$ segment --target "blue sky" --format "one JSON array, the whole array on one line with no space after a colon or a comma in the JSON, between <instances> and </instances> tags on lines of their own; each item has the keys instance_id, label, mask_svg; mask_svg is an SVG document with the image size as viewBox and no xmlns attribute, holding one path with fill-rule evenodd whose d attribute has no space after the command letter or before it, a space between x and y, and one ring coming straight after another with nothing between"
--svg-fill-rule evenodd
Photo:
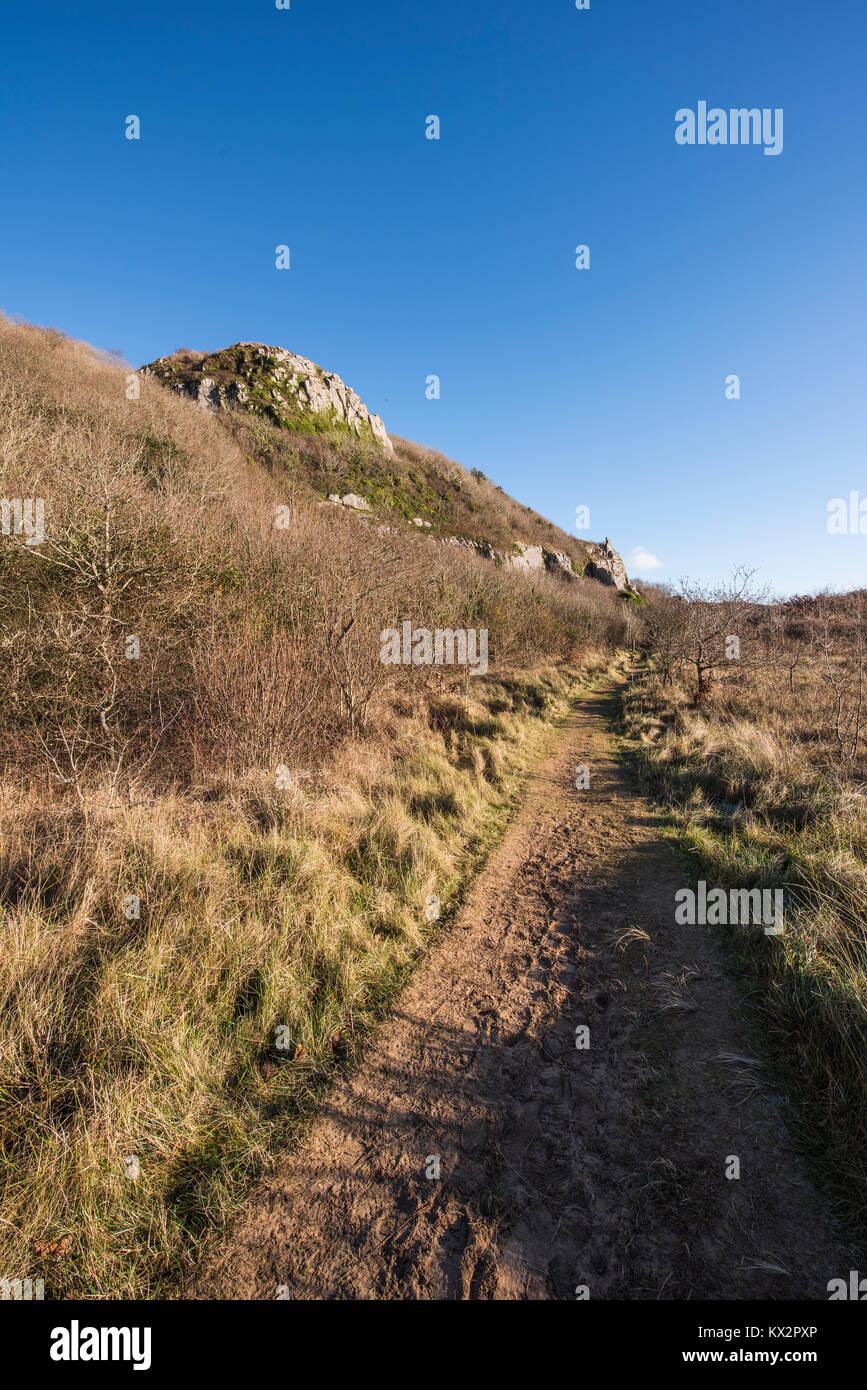
<instances>
[{"instance_id":1,"label":"blue sky","mask_svg":"<svg viewBox=\"0 0 867 1390\"><path fill-rule=\"evenodd\" d=\"M143 362L182 346L215 349L243 339L281 344L339 373L394 432L442 449L573 532L576 506L590 506L592 539L608 535L627 559L642 547L664 562L649 578L719 580L747 562L779 593L865 584L867 537L828 534L826 503L855 489L865 496L865 179L867 18L860 1L742 0L712 6L692 0L595 0L582 12L570 1L296 0L283 12L270 0L194 5L47 2L5 12L0 96L0 307ZM678 146L674 112L703 100L717 107L784 108L784 151L775 158L752 146ZM291 246L291 270L274 268L276 245ZM141 140L124 138L127 115L141 117ZM575 269L576 245L590 245L590 270ZM741 400L725 399L727 375L741 377ZM427 115L440 116L441 140L425 139ZM440 376L441 399L426 399L425 379Z\"/></svg>"}]
</instances>

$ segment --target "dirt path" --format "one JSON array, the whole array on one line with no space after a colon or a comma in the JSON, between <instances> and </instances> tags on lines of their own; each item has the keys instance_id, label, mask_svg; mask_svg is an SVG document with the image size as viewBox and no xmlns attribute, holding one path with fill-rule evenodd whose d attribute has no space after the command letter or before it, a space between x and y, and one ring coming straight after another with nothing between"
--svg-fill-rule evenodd
<instances>
[{"instance_id":1,"label":"dirt path","mask_svg":"<svg viewBox=\"0 0 867 1390\"><path fill-rule=\"evenodd\" d=\"M684 877L660 833L658 816L613 757L607 726L616 694L606 689L583 703L560 730L530 784L521 811L443 941L419 969L359 1071L335 1090L301 1149L255 1190L229 1239L202 1271L195 1298L274 1298L279 1285L293 1298L394 1299L563 1299L585 1284L594 1299L827 1298L827 1281L859 1266L786 1133L786 1101L774 1091L763 1057L761 1033L703 928L674 925L674 894ZM590 767L591 790L575 790L577 764ZM576 1049L575 1029L589 1025L590 1049ZM724 1176L729 1154L740 1158L740 1180ZM623 938L635 926L650 939Z\"/></svg>"}]
</instances>

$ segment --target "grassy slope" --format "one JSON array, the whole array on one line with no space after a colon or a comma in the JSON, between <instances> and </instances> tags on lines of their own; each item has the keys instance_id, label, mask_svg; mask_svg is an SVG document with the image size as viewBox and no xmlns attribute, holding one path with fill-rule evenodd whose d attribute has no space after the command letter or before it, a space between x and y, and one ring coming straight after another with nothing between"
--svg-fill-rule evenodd
<instances>
[{"instance_id":1,"label":"grassy slope","mask_svg":"<svg viewBox=\"0 0 867 1390\"><path fill-rule=\"evenodd\" d=\"M625 746L650 788L668 809L672 837L685 856L685 885L703 877L709 886L783 888L786 895L785 931L773 938L752 927L720 929L747 981L762 999L780 1063L788 1076L790 1094L797 1098L799 1131L804 1148L823 1163L845 1209L867 1231L867 809L857 787L838 775L823 752L819 718L820 692L810 686L810 673L799 674L799 689L790 693L781 677L767 673L699 712L680 686L664 688L653 675L627 689L624 702Z\"/></svg>"},{"instance_id":2,"label":"grassy slope","mask_svg":"<svg viewBox=\"0 0 867 1390\"><path fill-rule=\"evenodd\" d=\"M49 1296L145 1296L172 1291L196 1257L200 1240L230 1216L251 1177L288 1143L337 1068L351 1064L421 951L445 928L472 875L502 830L545 732L581 690L577 675L564 669L508 680L476 679L467 697L443 697L432 707L393 711L386 739L374 746L347 745L327 774L284 792L252 777L213 804L175 795L121 810L57 815L46 839L44 802L28 807L18 792L7 795L2 824L5 855L51 865L52 883L25 894L9 920L0 978L6 1006L3 1039L2 1125L5 1190L0 1263L4 1269L45 1279ZM140 920L125 920L114 905L134 892L142 895ZM125 1159L134 1154L141 1165L138 1181L125 1177ZM431 894L442 904L440 923L425 920ZM276 1046L279 1025L288 1026L288 1049Z\"/></svg>"}]
</instances>

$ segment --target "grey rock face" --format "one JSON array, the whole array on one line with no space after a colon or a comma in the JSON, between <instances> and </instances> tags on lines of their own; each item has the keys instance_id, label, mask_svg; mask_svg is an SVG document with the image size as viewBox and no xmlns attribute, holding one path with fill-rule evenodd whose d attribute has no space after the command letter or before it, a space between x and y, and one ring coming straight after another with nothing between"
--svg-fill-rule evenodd
<instances>
[{"instance_id":1,"label":"grey rock face","mask_svg":"<svg viewBox=\"0 0 867 1390\"><path fill-rule=\"evenodd\" d=\"M541 570L545 568L544 549L539 545L531 545L521 542L516 542L516 553L508 554L504 557L508 567L524 570Z\"/></svg>"},{"instance_id":2,"label":"grey rock face","mask_svg":"<svg viewBox=\"0 0 867 1390\"><path fill-rule=\"evenodd\" d=\"M316 413L333 411L336 417L344 422L360 437L363 425L368 425L375 439L393 456L394 450L381 418L368 410L356 393L335 374L325 372L310 361L280 349L272 349L273 353L281 355L284 379L288 379L287 389L294 392L302 407Z\"/></svg>"},{"instance_id":3,"label":"grey rock face","mask_svg":"<svg viewBox=\"0 0 867 1390\"><path fill-rule=\"evenodd\" d=\"M570 580L576 577L570 557L563 552L550 550L540 545L532 545L518 541L516 545L516 551L503 557L505 563L511 567L524 570L546 570L552 573L564 572Z\"/></svg>"},{"instance_id":4,"label":"grey rock face","mask_svg":"<svg viewBox=\"0 0 867 1390\"><path fill-rule=\"evenodd\" d=\"M621 591L628 592L635 592L629 581L623 560L611 545L607 536L603 545L593 547L595 553L585 566L585 574Z\"/></svg>"},{"instance_id":5,"label":"grey rock face","mask_svg":"<svg viewBox=\"0 0 867 1390\"><path fill-rule=\"evenodd\" d=\"M204 376L197 381L175 385L174 390L193 399L204 409L211 410L229 409L247 406L249 399L249 392L244 384L232 382L226 385L220 385L212 378Z\"/></svg>"}]
</instances>

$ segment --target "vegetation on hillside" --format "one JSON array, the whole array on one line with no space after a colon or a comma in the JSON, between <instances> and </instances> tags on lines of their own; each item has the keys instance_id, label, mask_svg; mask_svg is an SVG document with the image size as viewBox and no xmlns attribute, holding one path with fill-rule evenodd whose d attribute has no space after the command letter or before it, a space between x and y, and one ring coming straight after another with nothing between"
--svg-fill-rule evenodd
<instances>
[{"instance_id":1,"label":"vegetation on hillside","mask_svg":"<svg viewBox=\"0 0 867 1390\"><path fill-rule=\"evenodd\" d=\"M427 941L443 924L503 824L544 731L580 692L580 675L624 640L627 606L601 584L511 572L405 529L389 530L321 502L324 491L374 488L374 446L277 431L261 421L215 418L145 377L139 398L128 399L125 367L59 335L0 320L0 449L5 497L45 501L45 539L31 546L25 533L0 535L0 590L4 660L0 665L0 899L5 950L0 955L1 1266L11 1276L44 1277L49 1295L138 1296L178 1286L203 1239L232 1213L250 1177L282 1151L336 1069L350 1064ZM384 666L379 632L406 619L423 628L487 628L490 673L471 677L459 667ZM400 444L394 484L375 474L394 507L401 478L426 478L425 452ZM457 532L470 499L482 504L490 484L462 477L446 519ZM488 518L493 531L514 504L499 500Z\"/></svg>"},{"instance_id":2,"label":"vegetation on hillside","mask_svg":"<svg viewBox=\"0 0 867 1390\"><path fill-rule=\"evenodd\" d=\"M240 345L210 355L182 349L148 367L160 380L179 389L197 389L204 376L221 389L241 388L245 397L244 407L225 412L223 422L233 433L242 451L264 464L302 498L313 502L334 493L353 492L362 496L382 520L400 525L418 518L430 526L430 536L456 536L505 553L517 551L517 540L570 555L576 573L581 574L588 557L598 557L599 545L573 537L506 494L477 467L469 470L437 451L392 435L393 455L387 454L368 429L361 437L330 413L295 409L285 403L286 385L272 376L282 365L262 348Z\"/></svg>"}]
</instances>

